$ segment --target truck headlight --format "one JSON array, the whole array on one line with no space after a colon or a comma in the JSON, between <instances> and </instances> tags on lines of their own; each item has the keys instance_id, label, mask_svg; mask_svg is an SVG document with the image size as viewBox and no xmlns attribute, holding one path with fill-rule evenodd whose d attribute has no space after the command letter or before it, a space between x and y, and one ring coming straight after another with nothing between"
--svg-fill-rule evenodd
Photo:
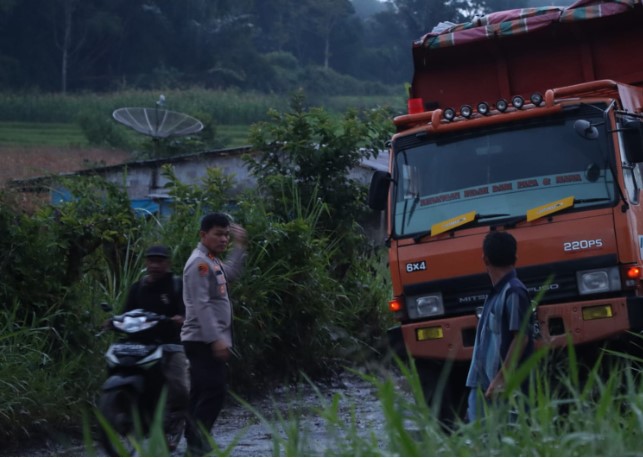
<instances>
[{"instance_id":1,"label":"truck headlight","mask_svg":"<svg viewBox=\"0 0 643 458\"><path fill-rule=\"evenodd\" d=\"M579 293L582 295L599 293L620 290L621 288L621 284L620 273L618 267L614 267L610 268L598 269L577 272L577 281Z\"/></svg>"},{"instance_id":2,"label":"truck headlight","mask_svg":"<svg viewBox=\"0 0 643 458\"><path fill-rule=\"evenodd\" d=\"M407 300L407 309L409 318L413 319L443 315L444 313L444 307L441 293L435 293L427 295L409 297Z\"/></svg>"}]
</instances>

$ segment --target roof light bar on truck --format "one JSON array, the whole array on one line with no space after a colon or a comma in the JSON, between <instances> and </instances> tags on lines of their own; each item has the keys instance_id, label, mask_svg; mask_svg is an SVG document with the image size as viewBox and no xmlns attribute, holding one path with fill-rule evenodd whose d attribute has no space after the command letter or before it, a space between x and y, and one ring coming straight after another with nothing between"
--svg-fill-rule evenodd
<instances>
[{"instance_id":1,"label":"roof light bar on truck","mask_svg":"<svg viewBox=\"0 0 643 458\"><path fill-rule=\"evenodd\" d=\"M476 111L481 115L486 116L491 114L491 106L488 102L482 101L477 104ZM511 98L511 102L512 106L517 109L522 109L525 103L525 99L521 95L517 95ZM544 102L544 96L537 91L530 96L531 103L535 106L541 106ZM473 108L467 104L463 104L460 109L460 115L465 118L470 119L473 115ZM508 101L505 99L499 99L495 104L495 109L503 114L508 109L509 105ZM448 107L443 110L442 114L444 119L448 121L454 120L456 116L456 112L454 108Z\"/></svg>"},{"instance_id":2,"label":"roof light bar on truck","mask_svg":"<svg viewBox=\"0 0 643 458\"><path fill-rule=\"evenodd\" d=\"M522 109L522 108L524 105L524 99L522 96L518 95L512 97L511 102L514 108L515 107L517 109Z\"/></svg>"},{"instance_id":3,"label":"roof light bar on truck","mask_svg":"<svg viewBox=\"0 0 643 458\"><path fill-rule=\"evenodd\" d=\"M446 108L443 112L443 116L445 120L451 121L455 118L456 114L455 109L448 107L450 108Z\"/></svg>"},{"instance_id":4,"label":"roof light bar on truck","mask_svg":"<svg viewBox=\"0 0 643 458\"><path fill-rule=\"evenodd\" d=\"M488 115L490 112L490 107L488 103L486 102L479 102L477 106L477 111L482 115Z\"/></svg>"},{"instance_id":5,"label":"roof light bar on truck","mask_svg":"<svg viewBox=\"0 0 643 458\"><path fill-rule=\"evenodd\" d=\"M540 92L534 92L530 97L531 103L536 106L540 106L544 101L542 94L538 93Z\"/></svg>"}]
</instances>

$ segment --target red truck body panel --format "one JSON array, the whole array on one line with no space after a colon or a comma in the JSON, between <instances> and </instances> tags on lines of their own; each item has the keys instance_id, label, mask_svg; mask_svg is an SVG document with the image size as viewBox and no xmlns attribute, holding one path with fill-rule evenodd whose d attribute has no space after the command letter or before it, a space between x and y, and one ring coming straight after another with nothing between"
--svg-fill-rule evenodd
<instances>
[{"instance_id":1,"label":"red truck body panel","mask_svg":"<svg viewBox=\"0 0 643 458\"><path fill-rule=\"evenodd\" d=\"M521 95L527 97L534 92L596 80L609 79L632 85L643 86L643 4L639 1L630 1L631 5L608 3L619 8L611 11L604 3L601 10L605 16L586 19L584 9L599 8L603 2L581 1L567 8L541 10L542 14L524 17L529 10L514 10L495 14L495 23L484 25L468 24L466 29L442 34L428 34L413 45L414 73L410 97L422 99L426 110L451 107L458 109L463 104L475 105L482 100L492 104L498 99ZM504 34L500 31L511 28L512 24L526 24L527 31ZM441 45L435 48L435 40L446 37L456 45ZM581 16L570 20L571 13ZM529 28L530 20L535 30Z\"/></svg>"}]
</instances>

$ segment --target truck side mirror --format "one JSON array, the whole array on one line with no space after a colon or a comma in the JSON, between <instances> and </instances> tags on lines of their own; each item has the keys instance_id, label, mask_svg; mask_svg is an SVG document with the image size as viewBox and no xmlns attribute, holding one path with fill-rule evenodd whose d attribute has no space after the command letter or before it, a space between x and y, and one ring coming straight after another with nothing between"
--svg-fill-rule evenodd
<instances>
[{"instance_id":1,"label":"truck side mirror","mask_svg":"<svg viewBox=\"0 0 643 458\"><path fill-rule=\"evenodd\" d=\"M577 134L584 138L591 140L597 139L599 135L598 129L589 121L584 119L577 119L574 124L574 128Z\"/></svg>"},{"instance_id":2,"label":"truck side mirror","mask_svg":"<svg viewBox=\"0 0 643 458\"><path fill-rule=\"evenodd\" d=\"M622 129L623 135L623 142L625 150L625 155L628 161L632 163L643 163L643 129L641 121L637 118L624 120Z\"/></svg>"},{"instance_id":3,"label":"truck side mirror","mask_svg":"<svg viewBox=\"0 0 643 458\"><path fill-rule=\"evenodd\" d=\"M382 171L377 171L373 173L368 193L368 204L371 209L381 211L386 208L388 192L391 181L392 181L390 173Z\"/></svg>"}]
</instances>

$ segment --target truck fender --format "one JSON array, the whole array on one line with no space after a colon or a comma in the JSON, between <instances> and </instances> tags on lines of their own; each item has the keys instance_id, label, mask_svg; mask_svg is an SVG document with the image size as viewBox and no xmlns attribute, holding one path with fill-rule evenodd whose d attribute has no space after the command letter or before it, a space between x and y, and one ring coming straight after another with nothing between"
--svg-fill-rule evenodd
<instances>
[{"instance_id":1,"label":"truck fender","mask_svg":"<svg viewBox=\"0 0 643 458\"><path fill-rule=\"evenodd\" d=\"M142 375L130 375L126 376L118 375L112 375L105 381L101 387L102 391L107 391L126 386L132 386L138 393L142 393L144 389L144 381Z\"/></svg>"}]
</instances>

